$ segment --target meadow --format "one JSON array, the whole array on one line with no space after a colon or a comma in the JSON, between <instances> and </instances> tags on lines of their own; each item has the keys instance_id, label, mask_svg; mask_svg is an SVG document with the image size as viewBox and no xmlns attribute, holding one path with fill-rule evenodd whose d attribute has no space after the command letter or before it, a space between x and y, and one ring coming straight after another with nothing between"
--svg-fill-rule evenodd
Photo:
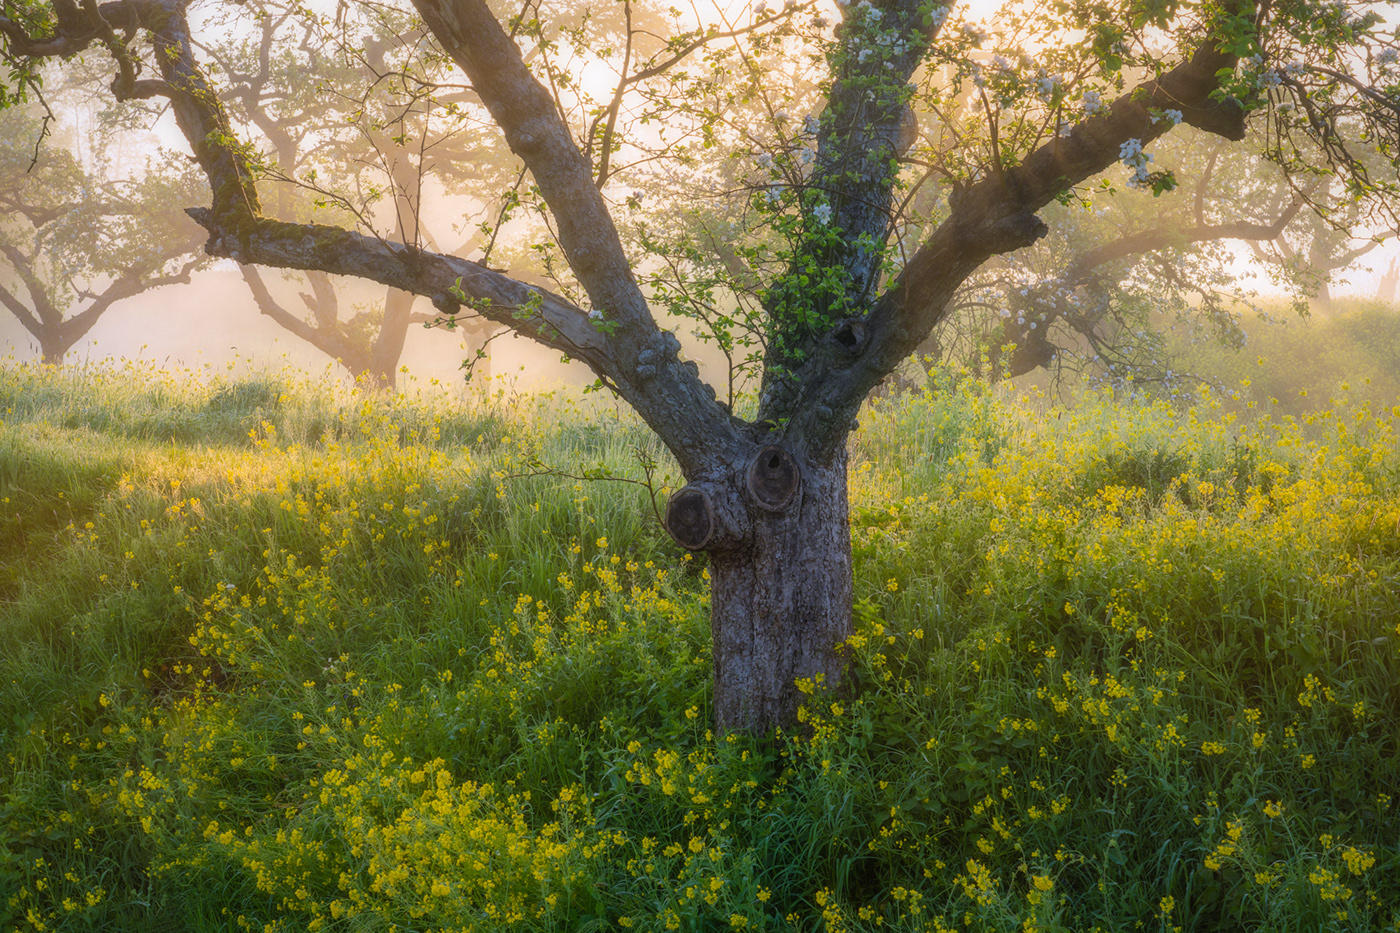
<instances>
[{"instance_id":1,"label":"meadow","mask_svg":"<svg viewBox=\"0 0 1400 933\"><path fill-rule=\"evenodd\" d=\"M436 395L349 393L275 374L239 380L129 366L64 370L11 362L0 368L0 930L459 931L1400 931L1400 408L1377 407L1337 388L1323 410L1270 416L1267 398L1203 391L1188 408L1093 394L1072 407L966 382L881 400L865 412L850 451L857 615L851 691L837 695L811 684L797 733L764 738L711 734L706 561L680 552L657 524L644 463L667 463L639 421L593 398L502 393L471 405Z\"/></svg>"}]
</instances>

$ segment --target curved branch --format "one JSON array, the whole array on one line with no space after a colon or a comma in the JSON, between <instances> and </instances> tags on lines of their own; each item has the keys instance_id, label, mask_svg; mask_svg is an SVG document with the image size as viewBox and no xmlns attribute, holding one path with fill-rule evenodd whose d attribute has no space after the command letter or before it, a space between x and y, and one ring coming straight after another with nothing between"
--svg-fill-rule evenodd
<instances>
[{"instance_id":1,"label":"curved branch","mask_svg":"<svg viewBox=\"0 0 1400 933\"><path fill-rule=\"evenodd\" d=\"M1235 239L1251 241L1266 241L1276 239L1304 206L1303 198L1296 197L1272 224L1261 224L1247 221L1199 226L1191 228L1156 227L1130 234L1084 252L1071 263L1062 279L1066 284L1080 281L1093 269L1122 258L1176 246L1226 239Z\"/></svg>"},{"instance_id":2,"label":"curved branch","mask_svg":"<svg viewBox=\"0 0 1400 933\"><path fill-rule=\"evenodd\" d=\"M867 393L913 351L943 317L948 303L960 284L990 257L1032 244L1049 230L1035 213L1059 195L1119 161L1122 144L1133 138L1146 145L1171 129L1171 121L1152 119L1152 110L1181 110L1184 122L1228 139L1243 139L1245 111L1236 101L1216 98L1221 73L1229 73L1238 56L1217 46L1218 38L1213 34L1186 60L1154 80L1144 82L1116 99L1106 112L1081 120L1065 138L1055 138L1028 155L1022 163L950 195L951 215L929 236L865 319L869 336L867 348L842 366L830 353L820 354L801 371L807 402L795 415L793 427L825 448L842 442L845 427Z\"/></svg>"},{"instance_id":3,"label":"curved branch","mask_svg":"<svg viewBox=\"0 0 1400 933\"><path fill-rule=\"evenodd\" d=\"M679 459L688 475L706 470L721 449L743 443L729 414L715 400L715 392L699 380L697 367L679 362L675 336L661 333L634 276L616 228L594 180L590 165L578 148L551 95L527 69L519 49L482 0L415 0L415 5L437 39L464 71L511 147L530 170L554 218L559 246L607 329L608 362L593 369L611 381Z\"/></svg>"}]
</instances>

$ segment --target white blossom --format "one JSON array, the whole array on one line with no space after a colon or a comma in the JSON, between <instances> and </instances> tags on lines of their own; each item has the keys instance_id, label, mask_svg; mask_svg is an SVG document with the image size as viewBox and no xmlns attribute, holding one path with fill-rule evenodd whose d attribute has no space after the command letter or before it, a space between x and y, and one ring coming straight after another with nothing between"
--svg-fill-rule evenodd
<instances>
[{"instance_id":1,"label":"white blossom","mask_svg":"<svg viewBox=\"0 0 1400 933\"><path fill-rule=\"evenodd\" d=\"M1152 156L1145 152L1141 140L1134 138L1128 140L1121 145L1119 157L1122 163L1134 171L1127 183L1130 188L1143 188L1150 185L1150 173L1147 166L1152 160Z\"/></svg>"},{"instance_id":2,"label":"white blossom","mask_svg":"<svg viewBox=\"0 0 1400 933\"><path fill-rule=\"evenodd\" d=\"M1038 95L1047 100L1053 97L1056 91L1063 82L1062 76L1058 74L1044 75L1039 78L1037 82Z\"/></svg>"},{"instance_id":3,"label":"white blossom","mask_svg":"<svg viewBox=\"0 0 1400 933\"><path fill-rule=\"evenodd\" d=\"M1091 116L1107 109L1098 92L1093 90L1086 90L1081 100L1081 108L1085 115Z\"/></svg>"},{"instance_id":4,"label":"white blossom","mask_svg":"<svg viewBox=\"0 0 1400 933\"><path fill-rule=\"evenodd\" d=\"M830 221L832 214L832 208L824 202L816 205L812 210L812 217L820 224L825 225Z\"/></svg>"}]
</instances>

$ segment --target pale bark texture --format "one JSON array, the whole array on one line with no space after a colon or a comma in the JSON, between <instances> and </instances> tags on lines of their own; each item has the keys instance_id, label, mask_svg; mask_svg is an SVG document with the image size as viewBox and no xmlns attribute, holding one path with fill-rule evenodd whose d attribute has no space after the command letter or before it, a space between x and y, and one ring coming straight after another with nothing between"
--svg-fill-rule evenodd
<instances>
[{"instance_id":1,"label":"pale bark texture","mask_svg":"<svg viewBox=\"0 0 1400 933\"><path fill-rule=\"evenodd\" d=\"M852 571L847 495L846 458L843 451L828 465L805 464L799 488L788 506L774 512L747 498L750 533L741 548L713 552L710 565L715 724L720 731L752 728L754 724L794 723L803 697L795 683L805 679L823 691L840 684L846 659L842 648L852 629Z\"/></svg>"}]
</instances>

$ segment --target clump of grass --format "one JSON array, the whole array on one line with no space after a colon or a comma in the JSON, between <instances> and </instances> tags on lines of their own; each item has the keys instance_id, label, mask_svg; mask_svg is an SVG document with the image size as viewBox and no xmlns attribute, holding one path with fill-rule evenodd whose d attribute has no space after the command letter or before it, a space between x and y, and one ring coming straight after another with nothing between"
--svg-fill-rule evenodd
<instances>
[{"instance_id":1,"label":"clump of grass","mask_svg":"<svg viewBox=\"0 0 1400 933\"><path fill-rule=\"evenodd\" d=\"M71 373L15 365L1 371L0 479L6 564L0 620L0 916L6 929L940 930L1378 930L1400 923L1399 700L1400 534L1395 411L1348 405L1345 418L1239 424L1211 392L1186 411L1096 396L1069 410L968 385L883 401L865 414L851 452L858 600L850 694L807 683L800 733L761 740L711 734L705 562L680 553L657 527L646 488L561 475L646 479L643 461L665 460L637 421L557 395L460 406L430 395L342 394L282 376L228 383L143 371ZM210 434L187 440L132 429L129 410L156 424L163 410L196 412Z\"/></svg>"}]
</instances>

